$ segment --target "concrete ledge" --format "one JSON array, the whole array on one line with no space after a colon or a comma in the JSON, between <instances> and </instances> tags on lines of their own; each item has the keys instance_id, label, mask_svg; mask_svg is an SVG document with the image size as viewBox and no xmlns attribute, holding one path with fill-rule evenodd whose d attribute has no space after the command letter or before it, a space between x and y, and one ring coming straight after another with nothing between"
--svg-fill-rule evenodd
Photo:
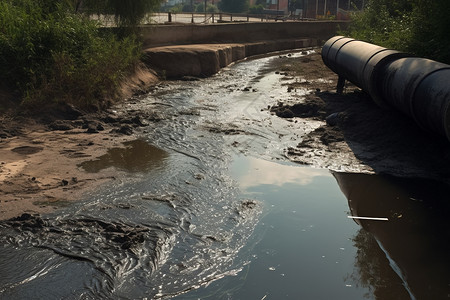
<instances>
[{"instance_id":1,"label":"concrete ledge","mask_svg":"<svg viewBox=\"0 0 450 300\"><path fill-rule=\"evenodd\" d=\"M171 79L181 78L185 76L205 77L210 76L216 73L222 68L233 62L243 59L250 56L258 55L277 51L295 49L307 47L317 46L317 39L299 39L281 40L247 43L221 44L204 44L165 46L147 48L144 52L144 61L148 67L154 70L161 76Z\"/></svg>"},{"instance_id":2,"label":"concrete ledge","mask_svg":"<svg viewBox=\"0 0 450 300\"><path fill-rule=\"evenodd\" d=\"M348 26L348 21L290 21L286 22L263 22L241 23L210 24L206 25L193 24L175 25L158 25L144 26L140 27L140 34L144 47L148 47L162 45L212 43L231 43L252 42L276 40L287 39L298 39L304 37L313 37L319 39L326 40L333 36L335 36L339 28L344 29Z\"/></svg>"}]
</instances>

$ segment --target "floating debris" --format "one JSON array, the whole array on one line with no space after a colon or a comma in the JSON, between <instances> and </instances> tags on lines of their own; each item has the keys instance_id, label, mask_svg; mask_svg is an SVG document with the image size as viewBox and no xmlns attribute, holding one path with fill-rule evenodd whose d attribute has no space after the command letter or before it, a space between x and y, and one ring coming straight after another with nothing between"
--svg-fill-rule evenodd
<instances>
[{"instance_id":1,"label":"floating debris","mask_svg":"<svg viewBox=\"0 0 450 300\"><path fill-rule=\"evenodd\" d=\"M388 221L388 218L382 217L368 217L352 216L348 216L348 218L352 219L356 219L371 220L384 221Z\"/></svg>"}]
</instances>

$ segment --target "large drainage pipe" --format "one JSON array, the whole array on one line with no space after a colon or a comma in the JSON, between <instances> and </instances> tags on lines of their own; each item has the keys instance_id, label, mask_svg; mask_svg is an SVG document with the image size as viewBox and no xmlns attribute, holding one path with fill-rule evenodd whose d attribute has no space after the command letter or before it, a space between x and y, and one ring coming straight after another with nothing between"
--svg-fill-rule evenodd
<instances>
[{"instance_id":1,"label":"large drainage pipe","mask_svg":"<svg viewBox=\"0 0 450 300\"><path fill-rule=\"evenodd\" d=\"M413 57L407 54L368 43L341 36L337 36L327 40L322 49L322 58L325 64L339 76L338 91L342 88L344 81L348 80L368 93L376 104L384 108L394 108L413 118L422 128L444 135L450 142L450 65L423 58Z\"/></svg>"}]
</instances>

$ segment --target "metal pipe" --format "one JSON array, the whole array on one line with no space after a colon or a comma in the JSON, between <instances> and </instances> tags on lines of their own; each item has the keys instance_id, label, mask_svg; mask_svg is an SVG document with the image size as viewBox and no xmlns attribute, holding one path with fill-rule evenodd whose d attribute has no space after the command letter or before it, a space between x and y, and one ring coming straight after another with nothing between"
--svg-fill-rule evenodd
<instances>
[{"instance_id":1,"label":"metal pipe","mask_svg":"<svg viewBox=\"0 0 450 300\"><path fill-rule=\"evenodd\" d=\"M327 41L322 48L322 58L325 64L341 78L348 80L368 93L376 104L384 108L394 108L413 118L422 128L444 135L450 142L450 65L418 57L412 57L408 54L342 36L335 36Z\"/></svg>"}]
</instances>

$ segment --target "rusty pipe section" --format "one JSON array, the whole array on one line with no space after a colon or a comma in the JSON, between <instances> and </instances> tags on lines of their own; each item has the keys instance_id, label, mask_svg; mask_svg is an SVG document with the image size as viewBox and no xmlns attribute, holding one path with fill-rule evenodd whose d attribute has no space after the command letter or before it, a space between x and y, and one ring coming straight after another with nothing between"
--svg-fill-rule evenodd
<instances>
[{"instance_id":1,"label":"rusty pipe section","mask_svg":"<svg viewBox=\"0 0 450 300\"><path fill-rule=\"evenodd\" d=\"M322 48L322 56L323 62L342 79L348 80L368 93L376 104L384 108L394 108L411 117L423 128L445 136L450 142L450 65L423 58L413 57L405 53L381 47L376 45L342 36L335 36L327 41Z\"/></svg>"}]
</instances>

